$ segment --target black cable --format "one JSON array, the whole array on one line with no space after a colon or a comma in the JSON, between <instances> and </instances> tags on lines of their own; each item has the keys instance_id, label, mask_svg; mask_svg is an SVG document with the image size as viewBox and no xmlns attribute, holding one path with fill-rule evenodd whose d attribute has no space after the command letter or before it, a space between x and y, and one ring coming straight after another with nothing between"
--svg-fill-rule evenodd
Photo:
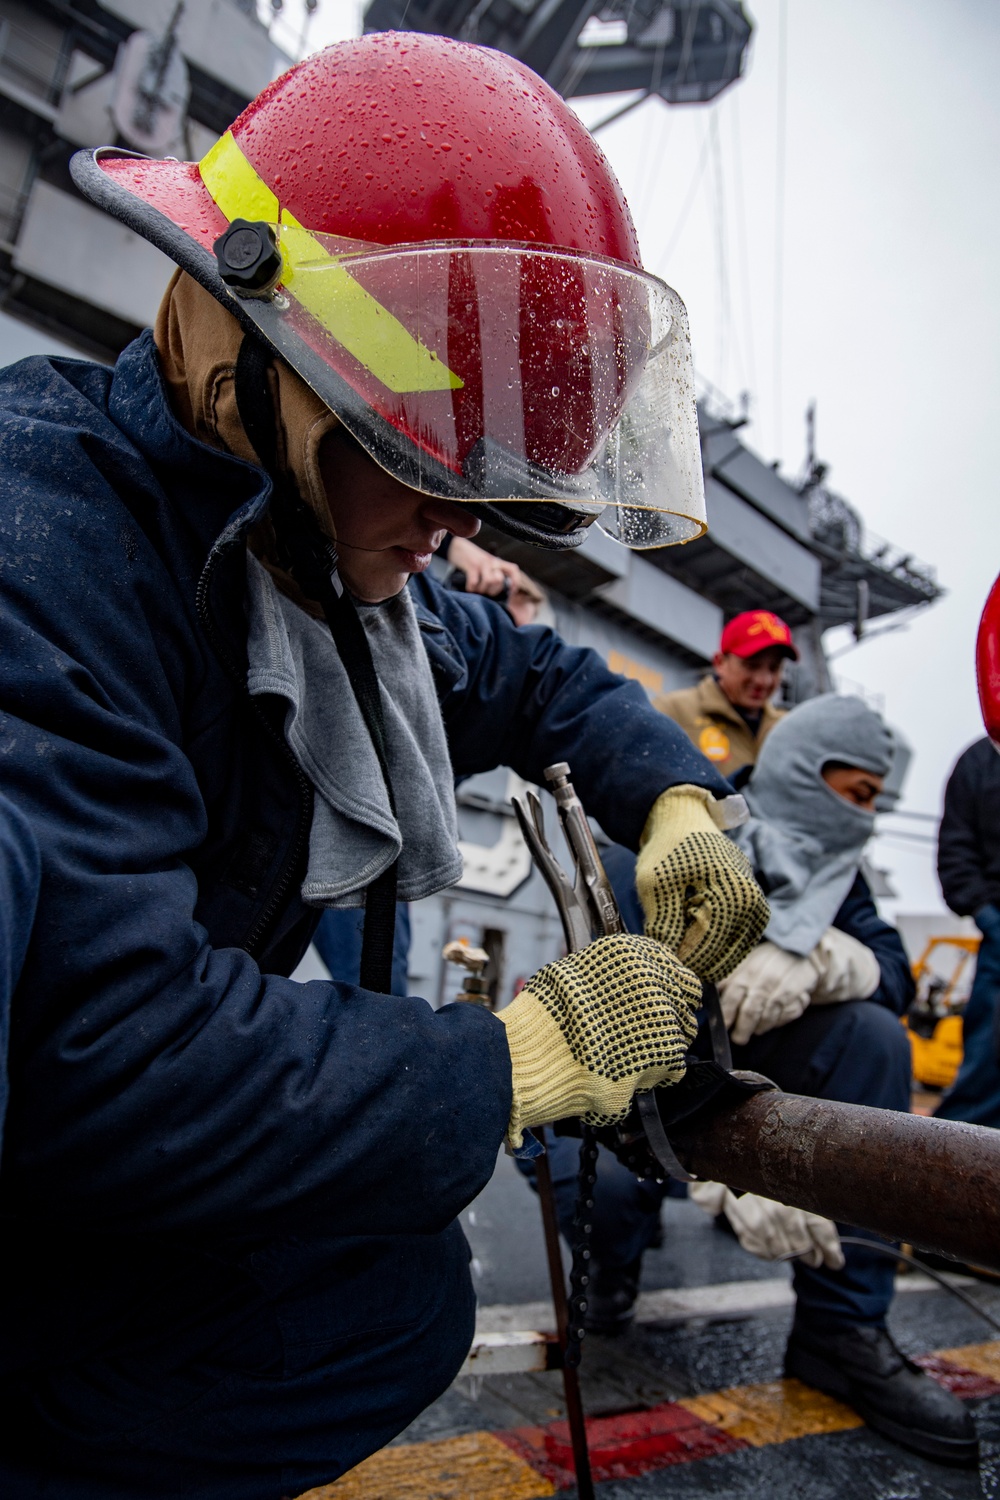
<instances>
[{"instance_id":1,"label":"black cable","mask_svg":"<svg viewBox=\"0 0 1000 1500\"><path fill-rule=\"evenodd\" d=\"M581 1357L581 1344L585 1331L585 1317L588 1307L591 1272L594 1196L597 1177L598 1143L592 1127L583 1124L575 1211L573 1225L572 1261L568 1305L568 1321L564 1361L569 1368L577 1368Z\"/></svg>"},{"instance_id":2,"label":"black cable","mask_svg":"<svg viewBox=\"0 0 1000 1500\"><path fill-rule=\"evenodd\" d=\"M949 1284L940 1273L906 1251L859 1236L840 1235L841 1244L853 1244L876 1252L897 1261L901 1260L928 1276L945 1290L962 1302L991 1326L995 1331L1000 1332L1000 1322L960 1289ZM802 1258L803 1252L793 1252L778 1257L780 1261L789 1262Z\"/></svg>"}]
</instances>

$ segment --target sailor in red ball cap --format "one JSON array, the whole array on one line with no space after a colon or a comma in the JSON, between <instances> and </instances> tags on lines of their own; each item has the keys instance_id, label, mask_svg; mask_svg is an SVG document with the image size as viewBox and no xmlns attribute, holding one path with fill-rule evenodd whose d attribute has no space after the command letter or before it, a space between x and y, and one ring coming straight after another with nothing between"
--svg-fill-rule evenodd
<instances>
[{"instance_id":1,"label":"sailor in red ball cap","mask_svg":"<svg viewBox=\"0 0 1000 1500\"><path fill-rule=\"evenodd\" d=\"M752 610L737 615L725 626L713 662L713 671L693 687L664 694L654 700L655 706L682 727L692 741L723 775L731 779L741 768L754 764L765 737L784 713L771 702L780 687L785 659L799 659L790 628L781 618L768 610Z\"/></svg>"}]
</instances>

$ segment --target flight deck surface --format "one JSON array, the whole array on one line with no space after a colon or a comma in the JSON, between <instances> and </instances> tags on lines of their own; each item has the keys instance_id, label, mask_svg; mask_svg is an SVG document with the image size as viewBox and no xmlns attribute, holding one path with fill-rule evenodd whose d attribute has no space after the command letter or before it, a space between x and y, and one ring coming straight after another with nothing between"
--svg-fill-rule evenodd
<instances>
[{"instance_id":1,"label":"flight deck surface","mask_svg":"<svg viewBox=\"0 0 1000 1500\"><path fill-rule=\"evenodd\" d=\"M889 1326L901 1348L969 1403L976 1417L982 1449L979 1471L955 1469L911 1455L867 1428L849 1408L782 1376L782 1355L794 1305L788 1269L752 1259L690 1203L669 1198L663 1208L664 1246L646 1253L636 1323L619 1339L587 1337L580 1375L598 1500L658 1500L663 1497L781 1500L1000 1500L1000 1336L977 1314L921 1275L899 1276ZM575 1495L559 1372L542 1372L461 1378L392 1444L340 1481L309 1492L309 1500L518 1500ZM479 1327L494 1331L552 1326L537 1201L502 1155L492 1182L464 1216L480 1303ZM959 1288L1000 1320L1000 1285L961 1279Z\"/></svg>"}]
</instances>

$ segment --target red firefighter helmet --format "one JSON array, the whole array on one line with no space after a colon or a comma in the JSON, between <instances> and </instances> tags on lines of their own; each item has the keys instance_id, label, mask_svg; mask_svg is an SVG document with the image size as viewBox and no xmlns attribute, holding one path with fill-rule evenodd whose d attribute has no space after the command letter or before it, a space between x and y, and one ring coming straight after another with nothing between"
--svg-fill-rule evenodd
<instances>
[{"instance_id":1,"label":"red firefighter helmet","mask_svg":"<svg viewBox=\"0 0 1000 1500\"><path fill-rule=\"evenodd\" d=\"M687 318L677 294L643 270L628 206L599 147L564 101L528 68L502 53L430 35L382 32L339 44L308 58L268 86L198 164L152 159L111 148L76 154L72 172L82 192L165 251L304 378L383 467L420 491L474 503L493 522L545 546L575 545L593 520L631 546L652 546L690 539L706 528Z\"/></svg>"},{"instance_id":2,"label":"red firefighter helmet","mask_svg":"<svg viewBox=\"0 0 1000 1500\"><path fill-rule=\"evenodd\" d=\"M979 696L985 729L999 751L1000 749L1000 576L994 583L985 605L978 630L976 659Z\"/></svg>"}]
</instances>

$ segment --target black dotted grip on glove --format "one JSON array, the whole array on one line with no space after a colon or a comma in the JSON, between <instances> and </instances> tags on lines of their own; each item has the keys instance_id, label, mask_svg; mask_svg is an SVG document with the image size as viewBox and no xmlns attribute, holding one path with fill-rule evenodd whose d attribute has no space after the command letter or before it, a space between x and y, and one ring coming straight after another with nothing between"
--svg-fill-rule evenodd
<instances>
[{"instance_id":1,"label":"black dotted grip on glove","mask_svg":"<svg viewBox=\"0 0 1000 1500\"><path fill-rule=\"evenodd\" d=\"M656 867L647 906L647 932L672 950L704 979L713 983L727 976L762 937L771 913L745 854L722 833L691 832ZM687 898L681 903L676 893L684 889Z\"/></svg>"},{"instance_id":2,"label":"black dotted grip on glove","mask_svg":"<svg viewBox=\"0 0 1000 1500\"><path fill-rule=\"evenodd\" d=\"M701 999L701 986L696 976L658 942L626 933L601 938L568 959L547 965L532 979L530 988L556 1021L576 1061L590 1072L615 1083L673 1061L682 1068L684 1054L697 1029L694 1012Z\"/></svg>"}]
</instances>

